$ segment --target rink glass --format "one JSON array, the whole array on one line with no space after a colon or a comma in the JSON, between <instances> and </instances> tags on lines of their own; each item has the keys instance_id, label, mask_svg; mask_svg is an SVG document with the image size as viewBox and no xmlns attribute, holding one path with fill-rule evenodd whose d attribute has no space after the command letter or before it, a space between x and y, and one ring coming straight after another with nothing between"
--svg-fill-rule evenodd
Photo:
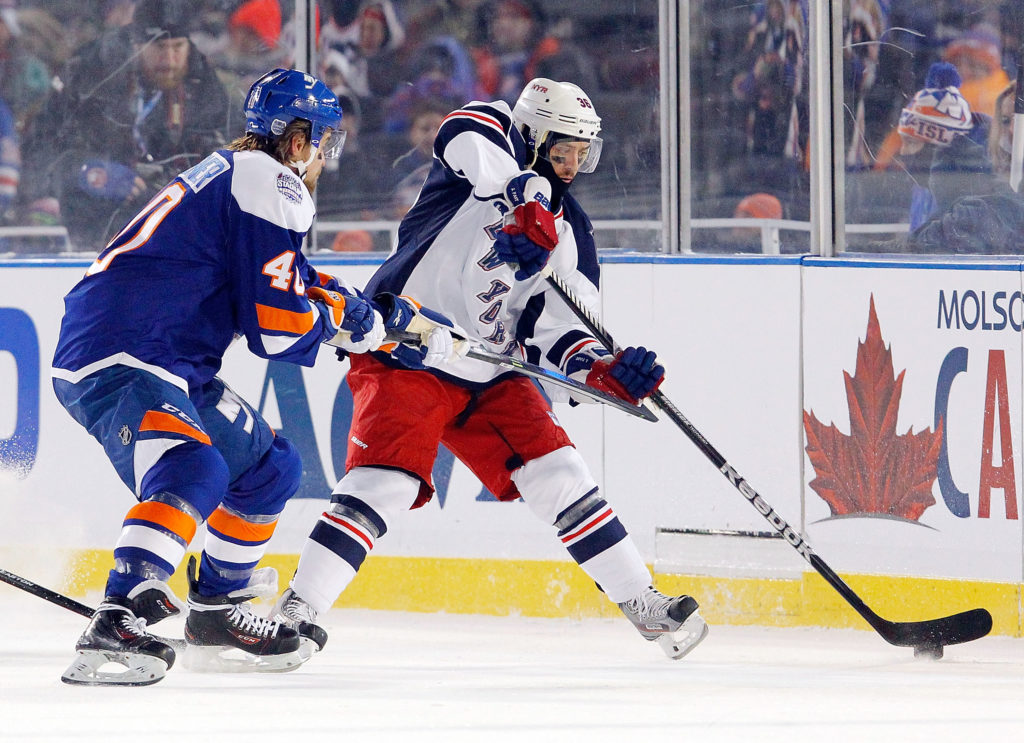
<instances>
[{"instance_id":1,"label":"rink glass","mask_svg":"<svg viewBox=\"0 0 1024 743\"><path fill-rule=\"evenodd\" d=\"M317 193L319 214L307 250L388 250L430 164L429 142L446 112L470 99L515 98L523 74L573 81L589 93L602 120L603 154L595 173L581 174L572 188L594 222L598 249L719 255L896 252L911 223L913 204L928 187L931 161L901 154L895 129L901 110L923 85L932 62L954 61L963 80L962 94L979 114L995 114L994 99L1016 75L1024 23L1024 4L1016 0L759 0L748 4L713 0L658 0L525 3L534 16L520 25L526 72L502 76L496 39L508 43L487 1L392 0L400 29L367 29L367 52L344 46L361 24L355 17L336 24L331 14L346 3L323 3L315 70L341 97L348 140L342 158L329 164ZM102 33L98 1L78 4L23 0L18 7L18 34L0 33L18 64L0 89L0 170L0 255L6 258L96 254L106 237L74 240L63 227L67 214L39 183L41 171L65 173L60 201L78 201L77 182L107 186L113 199L132 181L116 168L87 167L67 156L71 146L60 138L36 135L52 80L73 52ZM230 14L219 0L194 2L193 50L205 54L227 94L219 114L200 102L218 123L221 145L241 132L243 97L254 78L273 67L294 65L295 50L313 37L286 15L280 30L269 20L253 28ZM151 152L141 137L135 171L152 193L207 152ZM133 139L132 127L112 129L106 114L118 105L143 116L149 101L127 97L90 121L70 111L67 129L105 139ZM946 189L971 194L979 180L951 174ZM1009 179L1003 159L990 147L994 179ZM132 216L116 214L100 233L108 237ZM296 4L309 17L313 0Z\"/></svg>"}]
</instances>

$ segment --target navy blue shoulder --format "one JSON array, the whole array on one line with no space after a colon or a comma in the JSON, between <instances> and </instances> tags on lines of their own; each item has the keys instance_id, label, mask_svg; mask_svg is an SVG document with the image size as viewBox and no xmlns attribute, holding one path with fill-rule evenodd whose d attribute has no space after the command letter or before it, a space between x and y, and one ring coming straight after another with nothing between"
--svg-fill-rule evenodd
<instances>
[{"instance_id":1,"label":"navy blue shoulder","mask_svg":"<svg viewBox=\"0 0 1024 743\"><path fill-rule=\"evenodd\" d=\"M589 218L577 200L567 192L562 198L563 219L567 221L572 228L577 246L577 269L593 283L599 290L600 269L593 232L593 226Z\"/></svg>"}]
</instances>

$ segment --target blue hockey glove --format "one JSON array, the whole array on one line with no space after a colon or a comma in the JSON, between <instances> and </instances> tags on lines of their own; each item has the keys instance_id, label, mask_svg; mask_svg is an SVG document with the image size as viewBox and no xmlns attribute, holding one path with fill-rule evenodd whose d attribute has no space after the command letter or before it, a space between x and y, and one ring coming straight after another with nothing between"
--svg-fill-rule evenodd
<instances>
[{"instance_id":1,"label":"blue hockey glove","mask_svg":"<svg viewBox=\"0 0 1024 743\"><path fill-rule=\"evenodd\" d=\"M381 292L374 299L384 317L385 329L414 333L420 335L420 346L414 346L393 342L384 343L379 349L389 353L406 367L417 369L436 366L442 363L455 361L463 357L468 350L468 345L460 339L453 338L452 332L458 330L452 321L440 314L421 305L410 297Z\"/></svg>"},{"instance_id":2,"label":"blue hockey glove","mask_svg":"<svg viewBox=\"0 0 1024 743\"><path fill-rule=\"evenodd\" d=\"M327 328L324 343L338 347L350 353L363 353L377 349L383 340L385 333L383 319L370 303L360 297L339 291L327 290L320 287L307 287L305 296L317 305L326 321Z\"/></svg>"},{"instance_id":3,"label":"blue hockey glove","mask_svg":"<svg viewBox=\"0 0 1024 743\"><path fill-rule=\"evenodd\" d=\"M524 235L517 232L510 232L510 227L498 232L493 246L497 255L503 262L518 265L515 275L516 280L522 281L536 274L543 269L551 255L551 250L543 247L534 242Z\"/></svg>"},{"instance_id":4,"label":"blue hockey glove","mask_svg":"<svg viewBox=\"0 0 1024 743\"><path fill-rule=\"evenodd\" d=\"M547 180L530 171L525 171L510 179L505 188L505 198L511 209L504 217L504 227L497 235L494 245L498 257L506 263L517 264L516 279L523 280L538 273L546 264L558 240L554 217L550 210L551 187Z\"/></svg>"},{"instance_id":5,"label":"blue hockey glove","mask_svg":"<svg viewBox=\"0 0 1024 743\"><path fill-rule=\"evenodd\" d=\"M136 185L137 175L132 168L118 162L98 160L88 160L80 169L78 180L79 187L89 195L114 201L123 201L131 195Z\"/></svg>"},{"instance_id":6,"label":"blue hockey glove","mask_svg":"<svg viewBox=\"0 0 1024 743\"><path fill-rule=\"evenodd\" d=\"M586 384L636 404L657 390L664 378L664 367L656 363L656 354L642 347L628 347L621 351L610 361L598 360L593 363L586 379Z\"/></svg>"}]
</instances>

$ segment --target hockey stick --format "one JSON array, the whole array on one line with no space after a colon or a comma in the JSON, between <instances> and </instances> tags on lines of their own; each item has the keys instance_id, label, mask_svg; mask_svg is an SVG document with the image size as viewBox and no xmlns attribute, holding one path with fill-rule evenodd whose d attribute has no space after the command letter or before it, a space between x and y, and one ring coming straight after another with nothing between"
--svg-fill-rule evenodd
<instances>
[{"instance_id":1,"label":"hockey stick","mask_svg":"<svg viewBox=\"0 0 1024 743\"><path fill-rule=\"evenodd\" d=\"M655 423L659 419L650 409L644 406L636 405L607 393L576 381L562 374L513 357L495 353L476 347L471 347L466 356L470 358L514 371L567 389L574 393L614 407L629 414ZM401 343L420 343L421 338L419 334L393 330L388 332L387 339Z\"/></svg>"},{"instance_id":2,"label":"hockey stick","mask_svg":"<svg viewBox=\"0 0 1024 743\"><path fill-rule=\"evenodd\" d=\"M0 568L0 580L6 583L82 616L91 619L95 612L94 609L71 598L46 588L27 579ZM176 652L183 652L188 644L182 639L153 636L159 640L172 646Z\"/></svg>"},{"instance_id":3,"label":"hockey stick","mask_svg":"<svg viewBox=\"0 0 1024 743\"><path fill-rule=\"evenodd\" d=\"M988 634L992 626L992 617L986 609L979 608L936 619L912 622L895 622L884 619L868 607L858 595L814 552L803 536L790 526L725 459L667 397L662 391L656 390L649 399L662 410L786 541L855 609L882 638L893 645L914 647L915 655L941 657L944 646L972 641ZM600 323L580 302L562 279L546 268L543 273L549 284L590 331L610 351L616 352L621 349Z\"/></svg>"},{"instance_id":4,"label":"hockey stick","mask_svg":"<svg viewBox=\"0 0 1024 743\"><path fill-rule=\"evenodd\" d=\"M68 597L41 586L29 580L0 568L0 580L43 599L90 619L94 613L93 609Z\"/></svg>"},{"instance_id":5,"label":"hockey stick","mask_svg":"<svg viewBox=\"0 0 1024 743\"><path fill-rule=\"evenodd\" d=\"M1018 50L1018 67L1016 83L1016 92L1014 110L1014 134L1011 145L1010 187L1016 192L1021 193L1021 182L1024 175L1024 45ZM995 115L1002 115L999 111Z\"/></svg>"}]
</instances>

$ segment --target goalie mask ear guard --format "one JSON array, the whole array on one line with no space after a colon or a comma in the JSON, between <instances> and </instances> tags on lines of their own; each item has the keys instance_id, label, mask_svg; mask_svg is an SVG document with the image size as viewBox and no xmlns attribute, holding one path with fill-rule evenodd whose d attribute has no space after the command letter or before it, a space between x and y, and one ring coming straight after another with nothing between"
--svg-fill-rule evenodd
<instances>
[{"instance_id":1,"label":"goalie mask ear guard","mask_svg":"<svg viewBox=\"0 0 1024 743\"><path fill-rule=\"evenodd\" d=\"M535 78L528 83L513 108L512 116L515 126L523 132L525 140L538 157L546 157L554 136L561 135L561 139L589 141L590 145L585 158L580 162L579 171L585 173L594 172L598 163L603 144L600 137L601 121L589 97L581 88L570 82L558 82L544 78Z\"/></svg>"},{"instance_id":2,"label":"goalie mask ear guard","mask_svg":"<svg viewBox=\"0 0 1024 743\"><path fill-rule=\"evenodd\" d=\"M311 122L310 141L314 148L319 148L322 139L328 139L328 147L323 156L330 158L339 156L346 135L340 128L342 117L342 109L335 94L320 80L303 72L278 68L264 75L251 86L245 102L246 131L273 139L281 135L288 124L295 119L301 119Z\"/></svg>"}]
</instances>

